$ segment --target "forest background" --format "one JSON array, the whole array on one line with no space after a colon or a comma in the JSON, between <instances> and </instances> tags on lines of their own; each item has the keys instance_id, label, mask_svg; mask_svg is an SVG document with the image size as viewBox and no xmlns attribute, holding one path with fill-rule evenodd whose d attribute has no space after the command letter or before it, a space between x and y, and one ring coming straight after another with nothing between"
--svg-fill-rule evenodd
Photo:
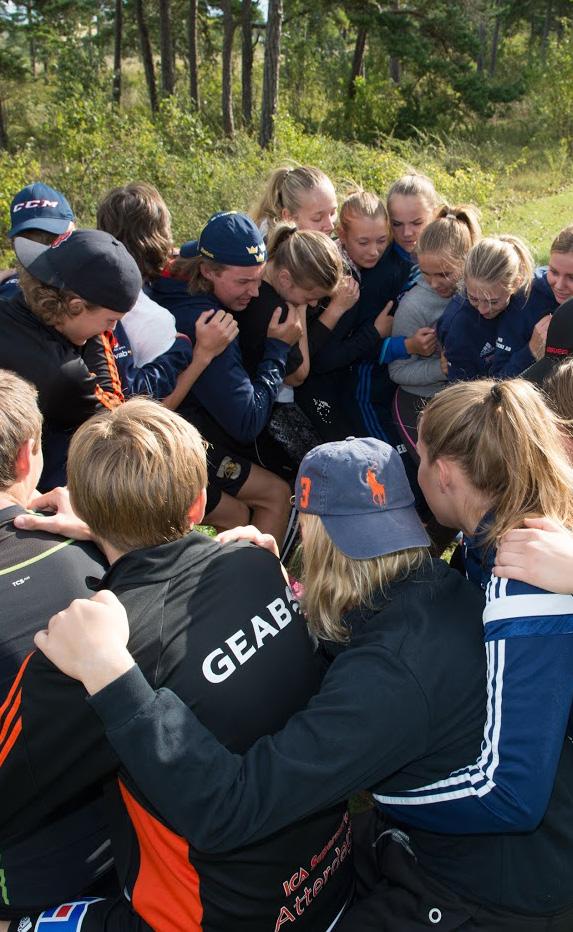
<instances>
[{"instance_id":1,"label":"forest background","mask_svg":"<svg viewBox=\"0 0 573 932\"><path fill-rule=\"evenodd\" d=\"M341 190L355 182L381 194L408 166L426 172L449 203L472 202L481 207L486 232L515 232L525 237L542 262L558 229L573 221L573 0L267 0L228 0L218 3L189 0L0 0L0 263L9 263L8 219L10 198L22 186L39 178L66 193L82 225L93 225L97 201L113 186L137 179L155 183L171 209L176 240L192 238L215 209L248 209L270 168L287 160L321 166Z\"/></svg>"}]
</instances>

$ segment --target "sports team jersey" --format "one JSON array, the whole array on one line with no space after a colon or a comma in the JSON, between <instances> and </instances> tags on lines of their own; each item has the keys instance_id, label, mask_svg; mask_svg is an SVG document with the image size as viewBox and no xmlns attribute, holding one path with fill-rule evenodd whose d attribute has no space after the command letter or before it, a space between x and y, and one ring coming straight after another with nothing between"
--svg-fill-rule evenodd
<instances>
[{"instance_id":1,"label":"sports team jersey","mask_svg":"<svg viewBox=\"0 0 573 932\"><path fill-rule=\"evenodd\" d=\"M68 606L73 599L89 597L91 593L86 584L86 577L102 577L106 560L93 544L75 542L49 533L16 530L13 519L26 511L16 504L0 510L0 600L2 624L0 636L0 764L9 751L22 725L18 689L11 693L10 687L25 659L34 650L33 635L40 629L46 627L52 615ZM13 844L0 846L0 916L8 917L24 907L38 908L60 899L66 899L86 890L111 867L110 841L99 788L95 788L94 793L67 806L50 824L37 825L37 831Z\"/></svg>"},{"instance_id":2,"label":"sports team jersey","mask_svg":"<svg viewBox=\"0 0 573 932\"><path fill-rule=\"evenodd\" d=\"M194 531L183 539L124 555L110 569L100 585L115 592L127 609L130 625L130 649L151 684L171 687L232 752L242 753L261 735L271 735L310 699L319 686L322 671L295 598L285 581L279 562L269 553L246 544L222 545ZM295 920L299 929L327 932L352 894L351 838L345 804L330 806L260 841L219 854L200 852L170 828L145 800L133 780L123 776L109 798L114 854L122 885L138 913L156 932L233 932L238 928L267 932ZM104 737L99 718L86 702L83 687L57 672L44 656L36 652L19 675L22 727L0 768L0 792L4 801L0 843L30 831L115 772L118 763ZM204 772L206 788L212 774Z\"/></svg>"}]
</instances>

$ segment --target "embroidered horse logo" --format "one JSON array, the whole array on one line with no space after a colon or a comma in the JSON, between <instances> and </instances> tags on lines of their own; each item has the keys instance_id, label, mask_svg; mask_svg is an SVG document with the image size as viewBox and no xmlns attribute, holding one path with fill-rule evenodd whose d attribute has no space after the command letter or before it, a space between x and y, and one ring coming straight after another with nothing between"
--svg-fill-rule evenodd
<instances>
[{"instance_id":1,"label":"embroidered horse logo","mask_svg":"<svg viewBox=\"0 0 573 932\"><path fill-rule=\"evenodd\" d=\"M371 491L373 502L379 506L383 506L385 503L385 486L378 481L374 471L372 468L368 468L366 474L366 481Z\"/></svg>"}]
</instances>

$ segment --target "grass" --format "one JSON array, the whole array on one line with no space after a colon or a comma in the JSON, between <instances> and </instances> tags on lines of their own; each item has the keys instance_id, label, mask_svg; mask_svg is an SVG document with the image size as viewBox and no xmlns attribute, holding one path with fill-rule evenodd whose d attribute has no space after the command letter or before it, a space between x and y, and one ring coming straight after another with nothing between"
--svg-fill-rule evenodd
<instances>
[{"instance_id":1,"label":"grass","mask_svg":"<svg viewBox=\"0 0 573 932\"><path fill-rule=\"evenodd\" d=\"M547 264L550 244L557 234L563 227L573 224L573 185L557 193L539 197L533 197L515 191L511 201L498 208L493 208L484 213L484 230L493 233L513 233L523 238L531 248L538 264Z\"/></svg>"}]
</instances>

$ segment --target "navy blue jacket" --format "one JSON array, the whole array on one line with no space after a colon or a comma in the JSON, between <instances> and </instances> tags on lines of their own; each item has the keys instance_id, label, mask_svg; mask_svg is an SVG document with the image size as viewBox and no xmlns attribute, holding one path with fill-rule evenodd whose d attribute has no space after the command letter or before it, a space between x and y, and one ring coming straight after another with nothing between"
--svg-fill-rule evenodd
<instances>
[{"instance_id":1,"label":"navy blue jacket","mask_svg":"<svg viewBox=\"0 0 573 932\"><path fill-rule=\"evenodd\" d=\"M208 421L200 416L204 410L236 441L243 444L252 443L267 424L272 408L285 374L286 360L290 347L281 340L266 339L263 358L258 367L255 378L251 381L243 363L239 341L235 339L204 371L195 383L187 396L188 414L199 429L208 434ZM186 281L163 275L153 280L148 291L151 297L174 314L178 332L185 334L195 341L195 322L203 311L223 308L213 294L189 294Z\"/></svg>"},{"instance_id":2,"label":"navy blue jacket","mask_svg":"<svg viewBox=\"0 0 573 932\"><path fill-rule=\"evenodd\" d=\"M355 305L344 313L321 347L312 358L312 372L323 373L346 367L360 360L388 362L387 355L396 358L409 355L405 350L403 337L387 338L383 343L373 324L374 320L390 300L396 300L399 294L409 287L412 270L412 266L390 246L372 269L360 269L360 296ZM324 327L318 320L314 327Z\"/></svg>"},{"instance_id":3,"label":"navy blue jacket","mask_svg":"<svg viewBox=\"0 0 573 932\"><path fill-rule=\"evenodd\" d=\"M506 310L500 315L497 333L495 352L491 371L493 375L499 378L505 378L518 375L536 361L528 346L535 324L543 317L553 312L557 306L557 302L547 280L547 267L540 267L536 271L531 291L527 300L522 290L513 296Z\"/></svg>"},{"instance_id":4,"label":"navy blue jacket","mask_svg":"<svg viewBox=\"0 0 573 932\"><path fill-rule=\"evenodd\" d=\"M451 299L437 325L437 334L448 362L448 381L470 380L476 378L489 376L493 360L497 336L499 318L487 319L481 316L476 308L471 305L464 295L458 294Z\"/></svg>"}]
</instances>

